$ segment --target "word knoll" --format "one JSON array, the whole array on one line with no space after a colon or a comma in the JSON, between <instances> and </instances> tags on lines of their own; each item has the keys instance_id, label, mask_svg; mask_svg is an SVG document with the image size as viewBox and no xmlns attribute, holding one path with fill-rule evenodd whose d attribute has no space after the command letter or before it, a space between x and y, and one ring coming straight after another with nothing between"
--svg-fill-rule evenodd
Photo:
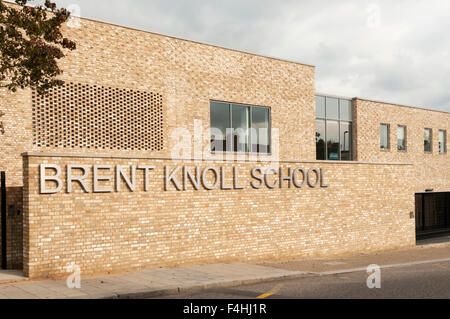
<instances>
[{"instance_id":1,"label":"word knoll","mask_svg":"<svg viewBox=\"0 0 450 319\"><path fill-rule=\"evenodd\" d=\"M245 189L248 185L255 189L267 188L272 189L285 187L290 188L301 188L307 186L313 188L320 187L324 188L329 187L326 183L323 169L315 168L306 169L300 168L281 167L276 169L272 167L267 168L257 167L250 170L251 179L249 183L244 182L238 167L227 168L210 166L205 168L180 166L172 168L164 166L164 191L185 191L191 189L198 190L202 189L207 190L219 189L224 190L236 190ZM156 191L158 183L151 183L151 174L156 170L156 166L146 165L133 166L91 165L68 164L65 168L65 176L63 176L61 166L52 164L40 164L40 194L54 194L62 191L65 183L65 191L72 194L74 185L78 185L84 193L101 193L120 192L122 185L126 185L129 191L133 192L137 190L139 172L142 176L143 190L149 192L152 185L156 185Z\"/></svg>"}]
</instances>

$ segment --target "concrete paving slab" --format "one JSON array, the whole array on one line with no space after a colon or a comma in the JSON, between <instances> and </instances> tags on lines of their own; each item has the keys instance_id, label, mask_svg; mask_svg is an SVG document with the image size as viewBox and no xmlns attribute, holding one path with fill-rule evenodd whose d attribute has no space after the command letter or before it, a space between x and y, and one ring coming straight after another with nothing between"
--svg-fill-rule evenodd
<instances>
[{"instance_id":1,"label":"concrete paving slab","mask_svg":"<svg viewBox=\"0 0 450 319\"><path fill-rule=\"evenodd\" d=\"M19 270L0 270L0 283L3 282L11 282L22 281L26 281L29 279L23 276L23 272Z\"/></svg>"}]
</instances>

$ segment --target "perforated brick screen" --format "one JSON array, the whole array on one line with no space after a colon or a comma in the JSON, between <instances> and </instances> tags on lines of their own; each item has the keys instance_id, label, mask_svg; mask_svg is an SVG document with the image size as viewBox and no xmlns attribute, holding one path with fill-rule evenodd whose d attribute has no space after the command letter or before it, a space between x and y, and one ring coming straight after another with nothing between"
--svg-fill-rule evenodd
<instances>
[{"instance_id":1,"label":"perforated brick screen","mask_svg":"<svg viewBox=\"0 0 450 319\"><path fill-rule=\"evenodd\" d=\"M33 91L32 96L33 122L33 144L39 147L74 148L108 149L115 150L147 150L152 151L163 150L163 105L162 96L156 93L75 83L66 83L62 86L51 89L47 95L42 96Z\"/></svg>"}]
</instances>

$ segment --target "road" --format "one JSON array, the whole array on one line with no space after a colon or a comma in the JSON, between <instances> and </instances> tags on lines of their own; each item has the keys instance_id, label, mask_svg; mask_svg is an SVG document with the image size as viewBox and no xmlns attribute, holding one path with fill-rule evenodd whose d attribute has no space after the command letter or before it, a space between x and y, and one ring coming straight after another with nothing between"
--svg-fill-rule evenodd
<instances>
[{"instance_id":1,"label":"road","mask_svg":"<svg viewBox=\"0 0 450 319\"><path fill-rule=\"evenodd\" d=\"M381 269L381 288L368 289L367 284L368 273L363 271L340 274L325 275L321 276L313 275L303 278L250 285L246 285L230 288L212 289L194 293L187 293L178 295L162 297L164 299L248 299L263 298L302 299L317 298L322 299L335 298L339 299L346 298L376 299L381 298L450 298L450 261Z\"/></svg>"}]
</instances>

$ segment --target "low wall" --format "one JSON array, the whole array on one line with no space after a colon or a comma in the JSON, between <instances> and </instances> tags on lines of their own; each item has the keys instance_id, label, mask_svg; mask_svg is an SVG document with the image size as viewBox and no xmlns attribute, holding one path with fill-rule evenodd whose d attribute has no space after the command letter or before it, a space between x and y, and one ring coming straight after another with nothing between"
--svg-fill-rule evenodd
<instances>
[{"instance_id":1,"label":"low wall","mask_svg":"<svg viewBox=\"0 0 450 319\"><path fill-rule=\"evenodd\" d=\"M136 270L157 266L172 266L184 264L240 261L244 262L358 253L415 245L415 222L409 214L414 211L414 195L409 185L413 170L409 164L381 164L310 162L281 162L284 179L280 187L279 170L271 170L266 179L259 173L268 167L268 163L207 161L196 162L153 158L121 158L82 156L55 156L24 154L24 273L31 278L67 276L67 266L74 263L80 266L83 274ZM295 180L289 180L288 167L295 175ZM303 170L311 179L303 181ZM196 166L200 175L205 171L203 180L197 175ZM322 181L316 177L324 175ZM67 183L68 174L72 181Z\"/></svg>"}]
</instances>

